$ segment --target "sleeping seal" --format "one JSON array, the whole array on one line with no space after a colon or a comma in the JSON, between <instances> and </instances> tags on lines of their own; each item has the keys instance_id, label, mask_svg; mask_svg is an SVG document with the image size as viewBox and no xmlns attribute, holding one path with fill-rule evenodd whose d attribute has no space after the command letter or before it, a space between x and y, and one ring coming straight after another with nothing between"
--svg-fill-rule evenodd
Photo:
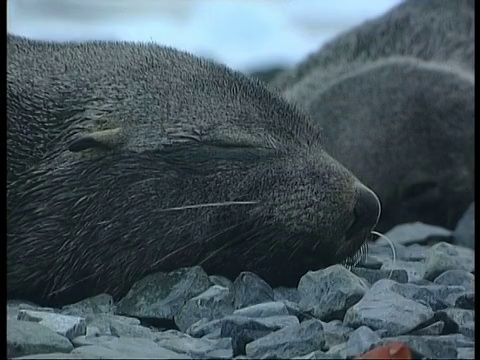
<instances>
[{"instance_id":1,"label":"sleeping seal","mask_svg":"<svg viewBox=\"0 0 480 360\"><path fill-rule=\"evenodd\" d=\"M8 297L26 299L42 304L66 304L104 291L120 298L135 282L148 273L201 264L206 271L233 278L241 271L253 271L273 285L294 285L306 271L350 259L361 249L381 213L378 197L350 172L323 150L321 133L306 115L258 82L218 64L169 48L156 45L106 42L70 43L52 43L7 36L8 207L7 252Z\"/></svg>"},{"instance_id":2,"label":"sleeping seal","mask_svg":"<svg viewBox=\"0 0 480 360\"><path fill-rule=\"evenodd\" d=\"M307 111L324 131L324 147L330 154L353 172L363 183L374 189L382 200L382 217L376 229L384 232L396 224L417 221L443 226L453 229L465 210L474 199L474 74L451 64L428 62L410 57L390 57L371 62L352 70L327 73L320 69L284 91L285 98Z\"/></svg>"}]
</instances>

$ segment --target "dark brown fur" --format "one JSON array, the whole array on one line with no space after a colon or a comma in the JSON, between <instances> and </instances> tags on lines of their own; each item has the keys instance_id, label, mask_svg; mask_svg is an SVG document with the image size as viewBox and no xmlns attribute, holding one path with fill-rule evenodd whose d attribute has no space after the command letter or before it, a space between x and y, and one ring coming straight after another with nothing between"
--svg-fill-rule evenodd
<instances>
[{"instance_id":1,"label":"dark brown fur","mask_svg":"<svg viewBox=\"0 0 480 360\"><path fill-rule=\"evenodd\" d=\"M53 44L9 36L7 40L8 212L7 265L8 296L24 298L42 303L63 304L105 291L119 298L136 281L150 272L200 264L209 272L233 277L243 270L253 271L273 284L294 285L306 271L345 260L359 250L378 218L378 200L353 175L324 151L320 133L305 115L257 82L217 64L172 49L154 45L118 43ZM229 202L245 201L254 203L184 208L191 205Z\"/></svg>"}]
</instances>

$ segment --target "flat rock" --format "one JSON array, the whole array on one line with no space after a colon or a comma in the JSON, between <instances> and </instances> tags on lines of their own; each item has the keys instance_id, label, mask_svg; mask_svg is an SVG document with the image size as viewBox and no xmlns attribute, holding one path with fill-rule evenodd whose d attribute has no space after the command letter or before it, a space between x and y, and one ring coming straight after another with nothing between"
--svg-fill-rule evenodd
<instances>
[{"instance_id":1,"label":"flat rock","mask_svg":"<svg viewBox=\"0 0 480 360\"><path fill-rule=\"evenodd\" d=\"M414 300L422 304L427 305L434 311L440 310L452 306L459 295L464 293L463 289L458 286L428 285L419 285L408 283L410 284L395 284L391 286L392 291L397 293L408 299Z\"/></svg>"},{"instance_id":2,"label":"flat rock","mask_svg":"<svg viewBox=\"0 0 480 360\"><path fill-rule=\"evenodd\" d=\"M385 279L376 282L360 301L352 307L348 309L343 320L344 325L356 328L365 325L374 330L381 330L385 332L384 336L395 336L407 333L423 323L431 319L435 315L430 307L421 304L413 300L405 298L391 289L396 285L407 285L405 284L398 284L390 280Z\"/></svg>"},{"instance_id":3,"label":"flat rock","mask_svg":"<svg viewBox=\"0 0 480 360\"><path fill-rule=\"evenodd\" d=\"M112 328L116 331L121 332L123 328L131 326L135 326L140 324L140 320L136 318L117 315L108 314L100 313L102 314L91 315L87 315L86 321L87 323L87 334L96 334L97 336L104 335L112 335Z\"/></svg>"},{"instance_id":4,"label":"flat rock","mask_svg":"<svg viewBox=\"0 0 480 360\"><path fill-rule=\"evenodd\" d=\"M206 358L225 359L233 357L232 345L232 341L230 338L210 339L198 339L174 330L169 330L157 334L155 341L157 344L165 348L180 354L185 354L194 359L202 358L202 359Z\"/></svg>"},{"instance_id":5,"label":"flat rock","mask_svg":"<svg viewBox=\"0 0 480 360\"><path fill-rule=\"evenodd\" d=\"M424 278L428 280L433 280L446 271L451 270L463 270L471 273L474 269L474 253L472 249L458 247L444 242L441 242L432 246L426 261Z\"/></svg>"},{"instance_id":6,"label":"flat rock","mask_svg":"<svg viewBox=\"0 0 480 360\"><path fill-rule=\"evenodd\" d=\"M226 333L221 336L221 329L224 322L230 322L243 327L244 322L248 322L252 321L258 323L263 326L265 326L273 331L289 326L299 324L299 319L295 316L290 315L280 316L273 316L262 318L250 318L242 316L231 315L220 319L209 321L203 319L191 326L186 332L188 334L194 337L203 337L214 338L227 337Z\"/></svg>"},{"instance_id":7,"label":"flat rock","mask_svg":"<svg viewBox=\"0 0 480 360\"><path fill-rule=\"evenodd\" d=\"M203 318L210 320L218 319L233 313L233 295L229 289L218 285L214 285L202 293L188 300L184 306L182 306L177 315L174 317L175 323L180 331L185 331L190 326Z\"/></svg>"},{"instance_id":8,"label":"flat rock","mask_svg":"<svg viewBox=\"0 0 480 360\"><path fill-rule=\"evenodd\" d=\"M475 277L472 273L462 270L449 270L444 272L437 277L433 281L434 283L440 285L454 285L461 286L468 292L473 292L474 288L474 282Z\"/></svg>"},{"instance_id":9,"label":"flat rock","mask_svg":"<svg viewBox=\"0 0 480 360\"><path fill-rule=\"evenodd\" d=\"M81 317L85 318L90 315L101 314L113 314L116 308L113 299L111 295L107 294L100 294L93 297L88 298L76 303L69 305L63 306L60 312L65 315L69 315Z\"/></svg>"},{"instance_id":10,"label":"flat rock","mask_svg":"<svg viewBox=\"0 0 480 360\"><path fill-rule=\"evenodd\" d=\"M17 320L19 311L22 310L45 311L43 312L54 312L54 309L45 307L42 307L30 302L24 302L26 301L12 299L7 301L7 318L11 320Z\"/></svg>"},{"instance_id":11,"label":"flat rock","mask_svg":"<svg viewBox=\"0 0 480 360\"><path fill-rule=\"evenodd\" d=\"M38 311L26 310L20 310L18 314L18 320L36 322L69 339L72 339L78 336L84 335L86 332L86 323L84 318L73 316L58 314L58 313Z\"/></svg>"},{"instance_id":12,"label":"flat rock","mask_svg":"<svg viewBox=\"0 0 480 360\"><path fill-rule=\"evenodd\" d=\"M259 304L253 305L240 309L234 311L233 315L249 317L255 317L253 318L259 317L263 318L265 317L276 316L289 315L289 312L285 303L278 301L272 302L267 302Z\"/></svg>"},{"instance_id":13,"label":"flat rock","mask_svg":"<svg viewBox=\"0 0 480 360\"><path fill-rule=\"evenodd\" d=\"M155 339L157 333L148 328L144 326L138 325L131 325L118 321L112 321L110 324L110 332L112 336L123 338L123 337L134 338Z\"/></svg>"},{"instance_id":14,"label":"flat rock","mask_svg":"<svg viewBox=\"0 0 480 360\"><path fill-rule=\"evenodd\" d=\"M418 244L422 244L429 241L443 241L447 240L452 236L452 232L450 230L440 227L419 222L413 222L398 225L394 227L386 233L384 235L396 244L407 245L416 243ZM379 244L384 245L388 244L386 240L381 238L376 242Z\"/></svg>"},{"instance_id":15,"label":"flat rock","mask_svg":"<svg viewBox=\"0 0 480 360\"><path fill-rule=\"evenodd\" d=\"M143 318L173 320L183 305L190 299L198 295L206 290L210 287L210 281L207 275L201 267L196 266L189 268L183 268L170 272L162 272L151 274L134 284L132 288L123 299L118 302L117 309L118 314Z\"/></svg>"},{"instance_id":16,"label":"flat rock","mask_svg":"<svg viewBox=\"0 0 480 360\"><path fill-rule=\"evenodd\" d=\"M264 321L264 318L260 319L256 319L237 315L232 315L222 320L221 327L220 337L224 338L226 337L231 338L234 356L241 355L245 355L245 346L249 343L265 336L284 327L280 324L270 323ZM299 323L298 319L294 318L297 322L292 325L298 325Z\"/></svg>"},{"instance_id":17,"label":"flat rock","mask_svg":"<svg viewBox=\"0 0 480 360\"><path fill-rule=\"evenodd\" d=\"M189 359L190 357L184 354L179 354L160 346L151 340L136 338L118 338L114 337L106 338L106 337L96 345L77 347L72 353L77 354L88 355L94 358L97 357L112 359L143 359L148 358L155 359Z\"/></svg>"},{"instance_id":18,"label":"flat rock","mask_svg":"<svg viewBox=\"0 0 480 360\"><path fill-rule=\"evenodd\" d=\"M360 300L368 288L368 284L362 279L350 272L344 267L340 265L334 265L327 268L316 271L309 271L299 281L298 289L301 299L299 304L300 310L308 312L317 318L326 321L337 319L343 319L344 314L349 308Z\"/></svg>"},{"instance_id":19,"label":"flat rock","mask_svg":"<svg viewBox=\"0 0 480 360\"><path fill-rule=\"evenodd\" d=\"M234 282L234 308L237 309L243 308L248 306L266 302L274 301L274 295L273 290L265 281L255 274L250 272L241 272Z\"/></svg>"},{"instance_id":20,"label":"flat rock","mask_svg":"<svg viewBox=\"0 0 480 360\"><path fill-rule=\"evenodd\" d=\"M51 353L55 352L68 353L73 350L73 346L69 340L46 327L34 322L11 320L7 320L7 357L10 358L34 354Z\"/></svg>"},{"instance_id":21,"label":"flat rock","mask_svg":"<svg viewBox=\"0 0 480 360\"><path fill-rule=\"evenodd\" d=\"M322 321L316 320L308 320L298 325L289 326L253 341L246 345L246 355L251 358L288 358L305 355L316 350L323 350L325 343Z\"/></svg>"},{"instance_id":22,"label":"flat rock","mask_svg":"<svg viewBox=\"0 0 480 360\"><path fill-rule=\"evenodd\" d=\"M64 353L54 352L56 353L41 354L37 354L18 357L13 358L16 360L19 359L99 359L102 357L93 357L88 355L82 354L68 353Z\"/></svg>"},{"instance_id":23,"label":"flat rock","mask_svg":"<svg viewBox=\"0 0 480 360\"><path fill-rule=\"evenodd\" d=\"M463 246L474 249L475 245L475 216L474 203L472 203L466 211L458 223L453 233L453 244Z\"/></svg>"}]
</instances>

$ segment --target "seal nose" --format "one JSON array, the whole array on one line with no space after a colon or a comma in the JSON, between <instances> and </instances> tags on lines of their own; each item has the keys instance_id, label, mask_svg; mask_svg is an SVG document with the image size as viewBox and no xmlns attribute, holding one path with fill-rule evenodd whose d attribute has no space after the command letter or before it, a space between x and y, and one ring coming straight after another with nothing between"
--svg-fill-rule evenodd
<instances>
[{"instance_id":1,"label":"seal nose","mask_svg":"<svg viewBox=\"0 0 480 360\"><path fill-rule=\"evenodd\" d=\"M365 232L365 230L372 230L378 222L381 212L381 205L378 196L370 189L361 183L359 182L355 182L356 202L353 210L355 218L353 223L347 233L347 239L356 237L360 233Z\"/></svg>"}]
</instances>

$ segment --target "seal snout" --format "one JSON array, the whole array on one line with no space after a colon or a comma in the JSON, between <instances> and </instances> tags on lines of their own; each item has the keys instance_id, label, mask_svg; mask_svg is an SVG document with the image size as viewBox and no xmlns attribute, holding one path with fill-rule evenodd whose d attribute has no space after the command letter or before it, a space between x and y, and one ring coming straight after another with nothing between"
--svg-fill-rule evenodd
<instances>
[{"instance_id":1,"label":"seal snout","mask_svg":"<svg viewBox=\"0 0 480 360\"><path fill-rule=\"evenodd\" d=\"M346 239L348 240L357 238L359 234L363 234L367 231L371 231L375 227L379 220L381 212L381 205L378 196L370 189L361 183L357 181L355 185L356 200L353 212L355 218L347 233Z\"/></svg>"}]
</instances>

